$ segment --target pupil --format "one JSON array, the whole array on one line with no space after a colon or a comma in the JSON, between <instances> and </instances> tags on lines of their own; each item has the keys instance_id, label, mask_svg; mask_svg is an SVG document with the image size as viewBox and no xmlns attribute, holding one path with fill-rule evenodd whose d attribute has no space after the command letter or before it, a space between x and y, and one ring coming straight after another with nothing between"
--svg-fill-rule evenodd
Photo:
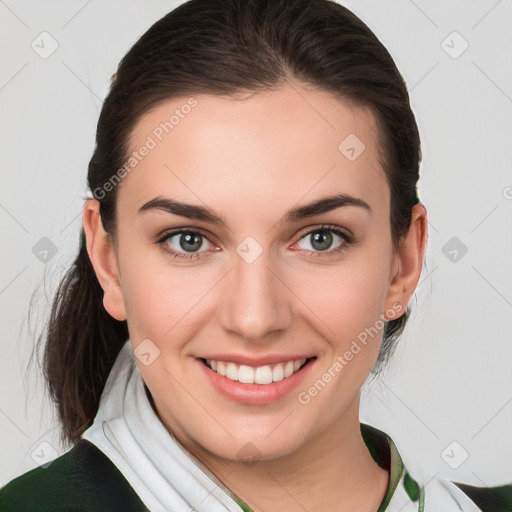
<instances>
[{"instance_id":1,"label":"pupil","mask_svg":"<svg viewBox=\"0 0 512 512\"><path fill-rule=\"evenodd\" d=\"M332 238L332 236L329 231L317 231L313 236L313 240L312 244L315 249L320 250L324 250L328 249L331 244ZM314 246L318 243L319 241L319 246ZM322 240L323 238L323 242L322 244Z\"/></svg>"},{"instance_id":2,"label":"pupil","mask_svg":"<svg viewBox=\"0 0 512 512\"><path fill-rule=\"evenodd\" d=\"M191 233L183 234L180 238L180 245L182 249L187 250L199 249L201 246L201 240L199 235ZM183 241L185 238L185 242Z\"/></svg>"}]
</instances>

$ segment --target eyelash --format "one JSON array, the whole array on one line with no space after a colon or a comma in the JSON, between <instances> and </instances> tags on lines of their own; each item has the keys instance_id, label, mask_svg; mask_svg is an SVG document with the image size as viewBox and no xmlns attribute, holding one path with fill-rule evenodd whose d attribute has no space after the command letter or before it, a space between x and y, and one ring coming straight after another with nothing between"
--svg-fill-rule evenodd
<instances>
[{"instance_id":1,"label":"eyelash","mask_svg":"<svg viewBox=\"0 0 512 512\"><path fill-rule=\"evenodd\" d=\"M187 261L195 260L201 257L201 253L181 253L169 248L168 244L166 244L167 240L173 236L180 234L187 234L200 235L212 243L207 234L197 228L191 229L180 228L176 230L165 232L155 243L160 245L164 251L171 255L175 259L179 259ZM317 228L315 228L304 233L299 237L298 241L314 233L321 232L330 232L336 234L345 242L335 249L324 251L307 251L315 257L328 257L340 253L345 250L347 246L353 243L352 237L335 226L327 225L322 225Z\"/></svg>"}]
</instances>

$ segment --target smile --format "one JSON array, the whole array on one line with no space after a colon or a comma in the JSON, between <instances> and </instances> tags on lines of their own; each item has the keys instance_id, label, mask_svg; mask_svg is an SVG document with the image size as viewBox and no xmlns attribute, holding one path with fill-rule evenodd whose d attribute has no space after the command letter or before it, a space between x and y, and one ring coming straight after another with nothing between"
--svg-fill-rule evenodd
<instances>
[{"instance_id":1,"label":"smile","mask_svg":"<svg viewBox=\"0 0 512 512\"><path fill-rule=\"evenodd\" d=\"M317 356L296 358L284 357L268 357L263 360L257 361L242 357L236 357L237 362L233 361L226 361L221 354L215 358L195 358L201 372L215 390L225 397L236 402L253 405L264 405L276 402L291 394L296 389L306 376L315 366ZM235 359L234 355L229 359Z\"/></svg>"},{"instance_id":2,"label":"smile","mask_svg":"<svg viewBox=\"0 0 512 512\"><path fill-rule=\"evenodd\" d=\"M255 367L244 365L239 365L233 362L225 362L206 359L204 362L214 372L233 381L237 381L247 384L254 384L266 385L286 379L302 368L306 363L308 359L304 359Z\"/></svg>"}]
</instances>

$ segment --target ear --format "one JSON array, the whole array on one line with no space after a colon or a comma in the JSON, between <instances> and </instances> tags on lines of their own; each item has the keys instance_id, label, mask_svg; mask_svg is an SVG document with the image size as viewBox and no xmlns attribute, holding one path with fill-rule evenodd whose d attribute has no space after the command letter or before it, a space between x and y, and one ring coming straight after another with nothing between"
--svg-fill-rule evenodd
<instances>
[{"instance_id":1,"label":"ear","mask_svg":"<svg viewBox=\"0 0 512 512\"><path fill-rule=\"evenodd\" d=\"M83 216L83 226L86 236L86 246L89 257L99 282L104 291L103 302L105 308L112 317L120 321L127 320L126 312L121 285L119 268L111 236L103 228L99 211L99 202L95 199L88 199L84 205Z\"/></svg>"},{"instance_id":2,"label":"ear","mask_svg":"<svg viewBox=\"0 0 512 512\"><path fill-rule=\"evenodd\" d=\"M411 221L407 234L403 237L399 246L395 253L393 261L389 287L386 302L387 310L396 311L395 317L385 317L388 321L403 315L417 285L422 271L426 246L428 226L427 212L424 206L420 202L413 207ZM401 306L399 310L397 307L397 303Z\"/></svg>"}]
</instances>

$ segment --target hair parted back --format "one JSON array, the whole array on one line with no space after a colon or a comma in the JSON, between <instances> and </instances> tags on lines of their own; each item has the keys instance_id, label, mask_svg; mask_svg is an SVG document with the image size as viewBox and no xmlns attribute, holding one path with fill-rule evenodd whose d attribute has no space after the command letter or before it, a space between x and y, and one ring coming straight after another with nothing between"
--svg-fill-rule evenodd
<instances>
[{"instance_id":1,"label":"hair parted back","mask_svg":"<svg viewBox=\"0 0 512 512\"><path fill-rule=\"evenodd\" d=\"M412 208L418 201L416 192L421 156L418 130L405 84L390 55L370 29L349 10L331 0L189 0L167 14L148 29L121 60L102 108L97 125L96 146L88 167L88 185L91 191L101 188L122 167L128 153L130 134L142 116L161 102L176 97L198 94L226 95L275 89L292 80L303 83L370 107L376 115L381 136L381 162L390 188L391 198L390 221L394 248L409 228ZM97 412L102 391L116 357L129 335L126 321L120 322L109 315L103 305L103 292L83 243L75 261L63 277L56 292L46 330L38 340L45 340L43 368L50 396L56 404L62 428L62 439L74 444L91 424ZM386 324L379 356L372 372L375 376L390 357L409 316L408 308L404 314ZM103 228L116 240L116 186L110 192L97 196Z\"/></svg>"}]
</instances>

